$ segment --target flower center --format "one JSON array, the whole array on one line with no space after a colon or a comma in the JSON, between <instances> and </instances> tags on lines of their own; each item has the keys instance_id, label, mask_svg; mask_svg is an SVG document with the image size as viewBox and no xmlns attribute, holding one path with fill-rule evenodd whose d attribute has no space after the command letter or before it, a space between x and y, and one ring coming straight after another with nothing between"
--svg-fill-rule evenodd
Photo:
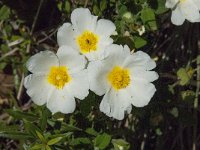
<instances>
[{"instance_id":1,"label":"flower center","mask_svg":"<svg viewBox=\"0 0 200 150\"><path fill-rule=\"evenodd\" d=\"M125 88L130 84L130 74L128 69L124 69L118 66L116 66L111 70L113 71L109 72L107 78L108 80L111 84L113 88L117 90Z\"/></svg>"},{"instance_id":2,"label":"flower center","mask_svg":"<svg viewBox=\"0 0 200 150\"><path fill-rule=\"evenodd\" d=\"M52 66L48 75L48 79L47 77L49 83L53 85L58 89L62 89L66 83L68 83L71 79L68 73L67 67L63 66L58 66L60 67L54 66Z\"/></svg>"},{"instance_id":3,"label":"flower center","mask_svg":"<svg viewBox=\"0 0 200 150\"><path fill-rule=\"evenodd\" d=\"M79 46L82 53L87 53L91 51L96 51L97 47L97 44L99 39L97 35L89 31L85 31L80 35L78 36L76 40Z\"/></svg>"}]
</instances>

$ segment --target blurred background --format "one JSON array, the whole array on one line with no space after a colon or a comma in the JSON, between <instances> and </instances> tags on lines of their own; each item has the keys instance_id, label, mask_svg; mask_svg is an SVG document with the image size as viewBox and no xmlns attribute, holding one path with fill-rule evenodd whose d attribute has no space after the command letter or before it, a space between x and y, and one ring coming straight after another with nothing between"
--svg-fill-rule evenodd
<instances>
[{"instance_id":1,"label":"blurred background","mask_svg":"<svg viewBox=\"0 0 200 150\"><path fill-rule=\"evenodd\" d=\"M200 138L199 113L200 109L198 104L200 89L200 23L190 23L186 21L182 26L176 26L171 23L171 10L165 8L165 0L70 0L0 0L0 150L36 149L83 150L93 149L98 150L104 149L127 150L200 150ZM97 96L91 92L89 96L83 101L77 101L77 106L76 111L72 114L64 115L58 112L52 116L48 109L44 106L36 106L26 94L23 84L24 77L29 74L25 66L26 61L34 54L43 50L51 50L56 52L58 48L56 37L57 29L65 22L70 22L70 15L73 10L79 7L86 7L90 9L93 14L103 18L112 20L115 24L117 28L117 35L113 35L114 43L121 44L126 44L134 51L141 50L147 53L156 61L157 65L156 70L160 77L155 83L157 91L153 98L148 105L142 108L133 107L131 115L126 115L123 121L118 121L108 117L99 111L99 104L102 98Z\"/></svg>"}]
</instances>

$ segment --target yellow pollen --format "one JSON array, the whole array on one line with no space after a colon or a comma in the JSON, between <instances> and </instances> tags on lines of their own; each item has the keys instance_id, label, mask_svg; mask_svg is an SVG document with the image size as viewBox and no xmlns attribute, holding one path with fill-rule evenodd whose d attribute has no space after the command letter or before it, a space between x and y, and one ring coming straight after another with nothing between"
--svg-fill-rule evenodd
<instances>
[{"instance_id":1,"label":"yellow pollen","mask_svg":"<svg viewBox=\"0 0 200 150\"><path fill-rule=\"evenodd\" d=\"M107 78L108 80L111 84L114 89L117 90L125 88L130 84L130 74L128 69L124 69L118 66L116 66L111 70L113 71L109 72Z\"/></svg>"},{"instance_id":2,"label":"yellow pollen","mask_svg":"<svg viewBox=\"0 0 200 150\"><path fill-rule=\"evenodd\" d=\"M97 47L97 42L98 44L99 39L97 35L89 31L85 31L80 35L78 36L76 40L80 48L80 51L83 53L87 53L92 51L96 51Z\"/></svg>"},{"instance_id":3,"label":"yellow pollen","mask_svg":"<svg viewBox=\"0 0 200 150\"><path fill-rule=\"evenodd\" d=\"M53 85L58 89L62 89L66 83L68 83L71 79L68 73L67 67L63 66L58 66L60 67L54 66L52 66L49 73L47 78L49 83Z\"/></svg>"}]
</instances>

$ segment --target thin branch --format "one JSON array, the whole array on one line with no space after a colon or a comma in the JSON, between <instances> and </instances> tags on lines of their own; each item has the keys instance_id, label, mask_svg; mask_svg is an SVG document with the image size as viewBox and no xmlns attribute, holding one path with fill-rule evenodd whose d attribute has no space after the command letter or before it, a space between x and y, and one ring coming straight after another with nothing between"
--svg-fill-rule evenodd
<instances>
[{"instance_id":1,"label":"thin branch","mask_svg":"<svg viewBox=\"0 0 200 150\"><path fill-rule=\"evenodd\" d=\"M194 111L193 116L195 119L195 124L193 128L193 139L192 150L196 150L197 148L197 144L196 146L197 142L197 134L198 118L198 106L200 87L200 59L197 59L197 79L196 86L197 84L195 97L194 104ZM200 50L200 43L199 45L199 52ZM199 57L198 55L197 57ZM199 53L200 55L200 52Z\"/></svg>"},{"instance_id":2,"label":"thin branch","mask_svg":"<svg viewBox=\"0 0 200 150\"><path fill-rule=\"evenodd\" d=\"M0 60L5 59L3 58L13 55L16 51L20 50L18 48L14 48L12 51L12 49L1 57Z\"/></svg>"},{"instance_id":3,"label":"thin branch","mask_svg":"<svg viewBox=\"0 0 200 150\"><path fill-rule=\"evenodd\" d=\"M23 87L24 79L24 74L23 72L21 79L19 90L17 96L17 100L20 101L23 91Z\"/></svg>"},{"instance_id":4,"label":"thin branch","mask_svg":"<svg viewBox=\"0 0 200 150\"><path fill-rule=\"evenodd\" d=\"M84 8L86 8L88 4L89 0L85 0Z\"/></svg>"},{"instance_id":5,"label":"thin branch","mask_svg":"<svg viewBox=\"0 0 200 150\"><path fill-rule=\"evenodd\" d=\"M31 30L30 35L32 35L36 25L38 18L41 8L42 4L43 4L44 0L40 0L40 2L37 10L36 15L33 22Z\"/></svg>"}]
</instances>

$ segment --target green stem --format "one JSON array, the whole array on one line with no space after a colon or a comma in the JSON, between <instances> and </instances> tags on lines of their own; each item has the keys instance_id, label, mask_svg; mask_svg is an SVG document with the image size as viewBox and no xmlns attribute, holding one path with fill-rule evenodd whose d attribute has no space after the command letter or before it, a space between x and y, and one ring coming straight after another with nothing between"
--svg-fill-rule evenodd
<instances>
[{"instance_id":1,"label":"green stem","mask_svg":"<svg viewBox=\"0 0 200 150\"><path fill-rule=\"evenodd\" d=\"M194 114L195 124L193 130L193 141L192 150L196 150L197 149L196 144L197 140L196 142L197 137L197 133L198 117L198 106L200 87L200 61L199 57L200 57L199 55L197 58L197 85L195 97L194 104L194 112L193 116ZM199 48L200 50L200 46L198 46Z\"/></svg>"},{"instance_id":2,"label":"green stem","mask_svg":"<svg viewBox=\"0 0 200 150\"><path fill-rule=\"evenodd\" d=\"M86 8L88 4L89 0L85 0L84 8Z\"/></svg>"}]
</instances>

